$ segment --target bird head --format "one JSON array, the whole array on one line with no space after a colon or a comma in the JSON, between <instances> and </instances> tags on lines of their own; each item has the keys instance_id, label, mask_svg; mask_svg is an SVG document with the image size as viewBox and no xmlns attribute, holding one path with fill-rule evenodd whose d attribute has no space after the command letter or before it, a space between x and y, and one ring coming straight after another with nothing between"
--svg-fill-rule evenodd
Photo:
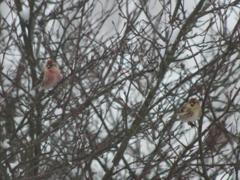
<instances>
[{"instance_id":1,"label":"bird head","mask_svg":"<svg viewBox=\"0 0 240 180\"><path fill-rule=\"evenodd\" d=\"M47 61L47 64L46 65L49 70L52 66L56 66L57 65L56 62L55 62L51 60Z\"/></svg>"},{"instance_id":2,"label":"bird head","mask_svg":"<svg viewBox=\"0 0 240 180\"><path fill-rule=\"evenodd\" d=\"M193 99L189 99L189 103L192 107L193 106L197 103L199 104L199 100L192 98Z\"/></svg>"}]
</instances>

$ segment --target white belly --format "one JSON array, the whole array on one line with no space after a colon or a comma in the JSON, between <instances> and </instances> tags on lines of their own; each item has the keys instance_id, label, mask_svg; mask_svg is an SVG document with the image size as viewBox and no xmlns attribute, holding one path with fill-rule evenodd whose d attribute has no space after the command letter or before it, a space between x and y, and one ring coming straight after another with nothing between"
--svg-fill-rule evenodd
<instances>
[{"instance_id":1,"label":"white belly","mask_svg":"<svg viewBox=\"0 0 240 180\"><path fill-rule=\"evenodd\" d=\"M199 117L198 112L196 112L193 114L194 115L184 120L181 121L188 122L194 122L195 121L199 118L198 115Z\"/></svg>"}]
</instances>

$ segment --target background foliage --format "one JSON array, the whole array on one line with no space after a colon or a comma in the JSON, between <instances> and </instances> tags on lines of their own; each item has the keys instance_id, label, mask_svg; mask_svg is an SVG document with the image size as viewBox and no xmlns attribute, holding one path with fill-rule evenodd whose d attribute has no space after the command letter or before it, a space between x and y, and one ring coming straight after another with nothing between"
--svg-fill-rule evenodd
<instances>
[{"instance_id":1,"label":"background foliage","mask_svg":"<svg viewBox=\"0 0 240 180\"><path fill-rule=\"evenodd\" d=\"M27 0L1 1L0 39L1 67L0 82L0 179L140 179L239 179L239 116L240 104L239 93L240 89L239 32L239 1L199 0L195 1L179 0L150 1L144 0ZM32 90L43 67L48 59L56 60L62 73L63 80L51 91L40 89ZM187 102L189 98L196 98L201 100L203 115L194 128L171 116L178 107ZM224 121L230 143L214 153L205 140L210 128Z\"/></svg>"}]
</instances>

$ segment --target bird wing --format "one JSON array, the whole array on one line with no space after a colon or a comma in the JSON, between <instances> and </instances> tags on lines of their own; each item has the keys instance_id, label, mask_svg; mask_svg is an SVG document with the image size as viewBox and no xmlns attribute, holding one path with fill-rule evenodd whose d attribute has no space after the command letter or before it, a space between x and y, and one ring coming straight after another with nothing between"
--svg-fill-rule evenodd
<instances>
[{"instance_id":1,"label":"bird wing","mask_svg":"<svg viewBox=\"0 0 240 180\"><path fill-rule=\"evenodd\" d=\"M179 108L177 112L178 114L181 113L185 113L183 112L187 110L187 105L185 104L180 108Z\"/></svg>"},{"instance_id":2,"label":"bird wing","mask_svg":"<svg viewBox=\"0 0 240 180\"><path fill-rule=\"evenodd\" d=\"M190 115L190 117L193 113L191 109L191 107L190 107L186 104L185 104L178 110L177 114L178 116L182 116L182 117L186 115Z\"/></svg>"}]
</instances>

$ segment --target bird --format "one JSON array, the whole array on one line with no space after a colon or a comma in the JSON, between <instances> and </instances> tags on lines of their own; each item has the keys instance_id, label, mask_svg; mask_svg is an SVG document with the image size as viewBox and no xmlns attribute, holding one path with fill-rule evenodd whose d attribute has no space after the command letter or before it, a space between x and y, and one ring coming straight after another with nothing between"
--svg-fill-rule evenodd
<instances>
[{"instance_id":1,"label":"bird","mask_svg":"<svg viewBox=\"0 0 240 180\"><path fill-rule=\"evenodd\" d=\"M225 128L225 124L223 123L221 124L224 126L216 125L211 128L207 136L206 141L208 148L212 150L213 151L218 151L226 145L230 140L230 135L229 137L228 132Z\"/></svg>"},{"instance_id":2,"label":"bird","mask_svg":"<svg viewBox=\"0 0 240 180\"><path fill-rule=\"evenodd\" d=\"M39 77L37 84L33 89L35 89L40 86L45 89L49 89L54 87L61 79L61 74L58 66L56 62L52 60L48 60L46 64Z\"/></svg>"},{"instance_id":3,"label":"bird","mask_svg":"<svg viewBox=\"0 0 240 180\"><path fill-rule=\"evenodd\" d=\"M176 111L175 115L179 117L179 119L183 122L189 122L189 125L193 126L193 123L191 123L197 120L197 119L201 117L202 113L202 109L199 103L199 100L192 98L193 99L189 99L189 101L182 106Z\"/></svg>"}]
</instances>

